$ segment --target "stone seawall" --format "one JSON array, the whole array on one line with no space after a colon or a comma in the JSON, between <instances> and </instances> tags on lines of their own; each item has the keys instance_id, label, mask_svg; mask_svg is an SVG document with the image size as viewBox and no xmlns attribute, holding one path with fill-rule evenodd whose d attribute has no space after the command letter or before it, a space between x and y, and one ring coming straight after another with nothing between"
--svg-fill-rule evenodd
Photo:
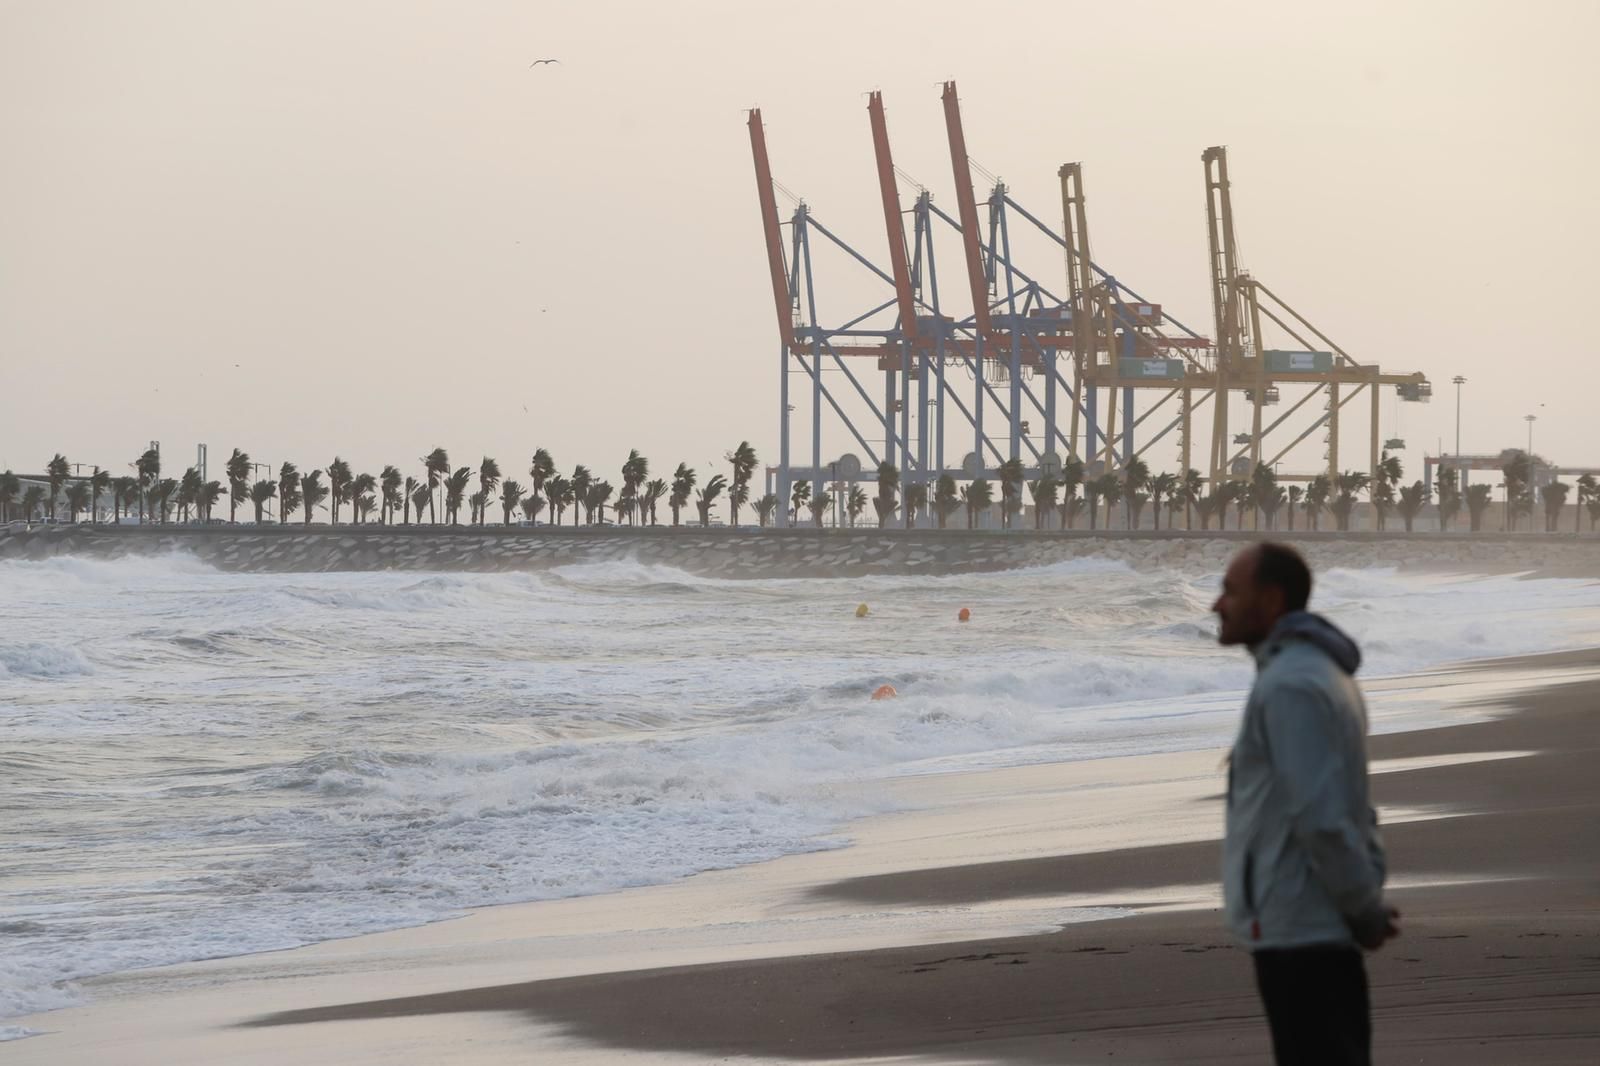
<instances>
[{"instance_id":1,"label":"stone seawall","mask_svg":"<svg viewBox=\"0 0 1600 1066\"><path fill-rule=\"evenodd\" d=\"M933 574L1014 569L1091 556L1145 565L1216 571L1239 544L1256 538L1254 532L1068 532L929 530L596 529L272 526L190 527L100 527L85 525L0 531L0 558L37 560L66 555L101 557L186 553L223 570L269 572L369 571L378 570L455 571L535 570L574 564L629 560L672 567L700 575L733 578ZM1317 566L1440 566L1476 570L1530 569L1600 576L1600 538L1568 535L1276 533L1296 542Z\"/></svg>"}]
</instances>

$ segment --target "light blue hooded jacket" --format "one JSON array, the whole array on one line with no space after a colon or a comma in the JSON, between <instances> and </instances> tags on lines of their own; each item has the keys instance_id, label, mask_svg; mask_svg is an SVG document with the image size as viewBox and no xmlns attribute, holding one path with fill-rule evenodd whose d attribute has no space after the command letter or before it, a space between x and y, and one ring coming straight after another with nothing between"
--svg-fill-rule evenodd
<instances>
[{"instance_id":1,"label":"light blue hooded jacket","mask_svg":"<svg viewBox=\"0 0 1600 1066\"><path fill-rule=\"evenodd\" d=\"M1366 747L1367 717L1363 699L1353 676L1360 662L1360 651L1350 638L1320 616L1299 610L1283 617L1253 653L1259 669L1230 758L1223 864L1224 907L1231 931L1250 949L1355 944L1357 931L1382 929L1388 918L1383 899L1385 858L1368 790Z\"/></svg>"}]
</instances>

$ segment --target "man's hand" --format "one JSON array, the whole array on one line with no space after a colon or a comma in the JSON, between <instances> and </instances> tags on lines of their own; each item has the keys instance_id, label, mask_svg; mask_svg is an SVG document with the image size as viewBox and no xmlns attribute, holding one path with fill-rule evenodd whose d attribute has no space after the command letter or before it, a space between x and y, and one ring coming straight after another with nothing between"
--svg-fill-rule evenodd
<instances>
[{"instance_id":1,"label":"man's hand","mask_svg":"<svg viewBox=\"0 0 1600 1066\"><path fill-rule=\"evenodd\" d=\"M1400 912L1394 906L1384 906L1382 917L1360 924L1354 931L1357 941L1362 948L1371 951L1378 950L1389 940L1399 936L1401 931L1399 924Z\"/></svg>"}]
</instances>

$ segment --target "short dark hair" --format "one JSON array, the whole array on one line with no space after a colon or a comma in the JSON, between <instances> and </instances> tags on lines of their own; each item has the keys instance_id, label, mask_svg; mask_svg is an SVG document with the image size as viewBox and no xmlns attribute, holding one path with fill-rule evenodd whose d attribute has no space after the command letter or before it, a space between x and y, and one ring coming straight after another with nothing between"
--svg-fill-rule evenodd
<instances>
[{"instance_id":1,"label":"short dark hair","mask_svg":"<svg viewBox=\"0 0 1600 1066\"><path fill-rule=\"evenodd\" d=\"M1312 575L1303 557L1294 547L1278 542L1265 541L1259 544L1255 577L1257 584L1275 586L1283 591L1285 611L1304 610L1308 604L1312 587Z\"/></svg>"}]
</instances>

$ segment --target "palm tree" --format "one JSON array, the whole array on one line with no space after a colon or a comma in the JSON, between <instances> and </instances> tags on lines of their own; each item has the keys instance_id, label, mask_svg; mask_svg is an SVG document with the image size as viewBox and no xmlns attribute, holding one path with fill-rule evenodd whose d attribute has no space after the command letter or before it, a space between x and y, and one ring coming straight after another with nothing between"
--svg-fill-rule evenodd
<instances>
[{"instance_id":1,"label":"palm tree","mask_svg":"<svg viewBox=\"0 0 1600 1066\"><path fill-rule=\"evenodd\" d=\"M445 507L447 514L447 519L452 526L459 524L459 511L466 497L466 491L472 479L473 473L470 467L463 466L450 475L444 482L445 498Z\"/></svg>"},{"instance_id":2,"label":"palm tree","mask_svg":"<svg viewBox=\"0 0 1600 1066\"><path fill-rule=\"evenodd\" d=\"M891 462L883 461L877 466L876 477L878 491L873 500L873 506L877 516L880 529L884 527L889 517L900 507L896 499L900 475L898 470Z\"/></svg>"},{"instance_id":3,"label":"palm tree","mask_svg":"<svg viewBox=\"0 0 1600 1066\"><path fill-rule=\"evenodd\" d=\"M352 497L351 484L353 474L348 462L336 456L327 469L330 490L331 524L337 525L339 521L339 510L341 503L349 502Z\"/></svg>"},{"instance_id":4,"label":"palm tree","mask_svg":"<svg viewBox=\"0 0 1600 1066\"><path fill-rule=\"evenodd\" d=\"M943 474L937 479L933 500L933 506L939 529L945 529L948 517L961 507L961 500L958 495L954 478L948 474Z\"/></svg>"},{"instance_id":5,"label":"palm tree","mask_svg":"<svg viewBox=\"0 0 1600 1066\"><path fill-rule=\"evenodd\" d=\"M1328 504L1333 488L1332 482L1327 474L1318 474L1307 485L1303 507L1307 514L1312 530L1320 530L1320 513Z\"/></svg>"},{"instance_id":6,"label":"palm tree","mask_svg":"<svg viewBox=\"0 0 1600 1066\"><path fill-rule=\"evenodd\" d=\"M170 512L175 500L178 487L177 479L165 478L159 481L151 491L151 498L159 515L159 523L164 524L170 519Z\"/></svg>"},{"instance_id":7,"label":"palm tree","mask_svg":"<svg viewBox=\"0 0 1600 1066\"><path fill-rule=\"evenodd\" d=\"M223 495L223 486L219 481L213 480L200 485L197 495L196 504L203 521L210 522L212 510L217 502Z\"/></svg>"},{"instance_id":8,"label":"palm tree","mask_svg":"<svg viewBox=\"0 0 1600 1066\"><path fill-rule=\"evenodd\" d=\"M729 487L729 496L731 512L731 525L738 526L738 511L749 499L749 485L757 464L756 452L748 441L742 441L735 449L725 455L725 460L731 464L733 469L733 477Z\"/></svg>"},{"instance_id":9,"label":"palm tree","mask_svg":"<svg viewBox=\"0 0 1600 1066\"><path fill-rule=\"evenodd\" d=\"M264 522L264 507L267 501L277 496L277 483L271 480L263 479L254 483L249 490L249 496L255 507L255 521L258 525Z\"/></svg>"},{"instance_id":10,"label":"palm tree","mask_svg":"<svg viewBox=\"0 0 1600 1066\"><path fill-rule=\"evenodd\" d=\"M831 494L825 493L809 501L809 508L816 528L821 529L828 511L833 505L833 500Z\"/></svg>"},{"instance_id":11,"label":"palm tree","mask_svg":"<svg viewBox=\"0 0 1600 1066\"><path fill-rule=\"evenodd\" d=\"M599 524L605 525L604 509L606 502L614 489L609 482L602 480L591 484L583 502L589 524L594 524L595 514L599 514Z\"/></svg>"},{"instance_id":12,"label":"palm tree","mask_svg":"<svg viewBox=\"0 0 1600 1066\"><path fill-rule=\"evenodd\" d=\"M1404 522L1406 532L1411 534L1416 516L1427 501L1428 493L1420 480L1410 486L1401 488L1399 496L1398 510Z\"/></svg>"},{"instance_id":13,"label":"palm tree","mask_svg":"<svg viewBox=\"0 0 1600 1066\"><path fill-rule=\"evenodd\" d=\"M1492 502L1492 490L1490 485L1482 483L1468 485L1465 496L1465 500L1469 515L1470 532L1477 532L1481 531L1482 517Z\"/></svg>"},{"instance_id":14,"label":"palm tree","mask_svg":"<svg viewBox=\"0 0 1600 1066\"><path fill-rule=\"evenodd\" d=\"M1571 486L1559 480L1554 480L1541 487L1540 492L1544 504L1546 523L1546 532L1555 532L1561 511L1571 490Z\"/></svg>"},{"instance_id":15,"label":"palm tree","mask_svg":"<svg viewBox=\"0 0 1600 1066\"><path fill-rule=\"evenodd\" d=\"M21 504L23 519L31 524L34 520L37 512L43 503L46 497L45 489L37 485L31 485L23 493Z\"/></svg>"},{"instance_id":16,"label":"palm tree","mask_svg":"<svg viewBox=\"0 0 1600 1066\"><path fill-rule=\"evenodd\" d=\"M1577 496L1575 503L1575 512L1574 533L1580 533L1581 512L1586 505L1600 494L1600 484L1592 474L1585 473L1576 480Z\"/></svg>"},{"instance_id":17,"label":"palm tree","mask_svg":"<svg viewBox=\"0 0 1600 1066\"><path fill-rule=\"evenodd\" d=\"M434 500L436 493L444 478L449 477L451 466L446 450L441 447L437 447L421 460L425 465L427 487L429 492L428 499L429 523L437 523ZM420 522L420 508L418 508L418 516Z\"/></svg>"},{"instance_id":18,"label":"palm tree","mask_svg":"<svg viewBox=\"0 0 1600 1066\"><path fill-rule=\"evenodd\" d=\"M1122 490L1127 501L1127 521L1129 530L1138 527L1138 516L1135 510L1136 501L1142 509L1142 503L1134 498L1148 488L1150 479L1150 472L1147 464L1141 459L1134 457L1129 460L1123 471Z\"/></svg>"},{"instance_id":19,"label":"palm tree","mask_svg":"<svg viewBox=\"0 0 1600 1066\"><path fill-rule=\"evenodd\" d=\"M486 504L493 498L494 492L503 477L495 459L485 456L481 462L479 472L480 499L474 518L478 525L484 525Z\"/></svg>"},{"instance_id":20,"label":"palm tree","mask_svg":"<svg viewBox=\"0 0 1600 1066\"><path fill-rule=\"evenodd\" d=\"M613 503L612 508L618 525L622 524L624 518L628 519L631 525L632 515L638 498L629 495L625 486L623 491Z\"/></svg>"},{"instance_id":21,"label":"palm tree","mask_svg":"<svg viewBox=\"0 0 1600 1066\"><path fill-rule=\"evenodd\" d=\"M851 483L845 495L845 509L850 528L854 528L869 504L870 500L865 491L860 485Z\"/></svg>"},{"instance_id":22,"label":"palm tree","mask_svg":"<svg viewBox=\"0 0 1600 1066\"><path fill-rule=\"evenodd\" d=\"M1397 486L1403 475L1402 461L1399 456L1383 452L1377 471L1378 480L1385 481L1392 487Z\"/></svg>"},{"instance_id":23,"label":"palm tree","mask_svg":"<svg viewBox=\"0 0 1600 1066\"><path fill-rule=\"evenodd\" d=\"M534 524L536 516L545 503L544 497L531 492L521 500L521 508L527 521L530 525Z\"/></svg>"},{"instance_id":24,"label":"palm tree","mask_svg":"<svg viewBox=\"0 0 1600 1066\"><path fill-rule=\"evenodd\" d=\"M294 463L284 462L280 467L278 492L280 524L286 524L293 513L303 501L300 485L301 477Z\"/></svg>"},{"instance_id":25,"label":"palm tree","mask_svg":"<svg viewBox=\"0 0 1600 1066\"><path fill-rule=\"evenodd\" d=\"M1002 528L1010 528L1013 515L1021 510L1021 494L1026 475L1024 466L1019 458L1013 457L1002 462L998 468L998 473L1001 489Z\"/></svg>"},{"instance_id":26,"label":"palm tree","mask_svg":"<svg viewBox=\"0 0 1600 1066\"><path fill-rule=\"evenodd\" d=\"M1294 529L1294 513L1305 493L1304 487L1293 483L1287 488L1288 516L1288 528L1291 533Z\"/></svg>"},{"instance_id":27,"label":"palm tree","mask_svg":"<svg viewBox=\"0 0 1600 1066\"><path fill-rule=\"evenodd\" d=\"M353 477L349 482L347 490L349 499L353 501L358 501L372 494L377 486L377 479L369 473L362 473ZM376 504L375 496L373 505L357 511L355 518L356 523L360 524L364 518L373 508Z\"/></svg>"},{"instance_id":28,"label":"palm tree","mask_svg":"<svg viewBox=\"0 0 1600 1066\"><path fill-rule=\"evenodd\" d=\"M636 503L649 472L649 462L636 449L632 449L621 469L623 484L622 498L630 500L629 516L632 521L633 509L632 505ZM735 524L738 517L735 513Z\"/></svg>"},{"instance_id":29,"label":"palm tree","mask_svg":"<svg viewBox=\"0 0 1600 1066\"><path fill-rule=\"evenodd\" d=\"M1064 528L1071 528L1082 503L1072 503L1085 482L1086 470L1084 463L1075 455L1069 455L1066 459L1058 479L1061 490L1061 516Z\"/></svg>"},{"instance_id":30,"label":"palm tree","mask_svg":"<svg viewBox=\"0 0 1600 1066\"><path fill-rule=\"evenodd\" d=\"M179 522L188 522L195 510L201 484L200 475L196 468L188 467L178 481L175 493L175 500Z\"/></svg>"},{"instance_id":31,"label":"palm tree","mask_svg":"<svg viewBox=\"0 0 1600 1066\"><path fill-rule=\"evenodd\" d=\"M202 485L200 474L195 467L188 467L179 481L177 496L180 521L188 522L196 506Z\"/></svg>"},{"instance_id":32,"label":"palm tree","mask_svg":"<svg viewBox=\"0 0 1600 1066\"><path fill-rule=\"evenodd\" d=\"M92 501L91 487L87 479L80 479L67 486L65 494L69 511L69 523L76 524L78 514L90 508Z\"/></svg>"},{"instance_id":33,"label":"palm tree","mask_svg":"<svg viewBox=\"0 0 1600 1066\"><path fill-rule=\"evenodd\" d=\"M1163 472L1150 481L1150 494L1153 506L1153 517L1155 530L1160 530L1159 522L1163 499L1171 499L1177 495L1182 485L1177 475L1169 472Z\"/></svg>"},{"instance_id":34,"label":"palm tree","mask_svg":"<svg viewBox=\"0 0 1600 1066\"><path fill-rule=\"evenodd\" d=\"M249 496L249 479L253 468L249 455L238 448L234 448L225 466L230 499L230 524L236 523L236 508ZM141 470L141 477L145 476Z\"/></svg>"},{"instance_id":35,"label":"palm tree","mask_svg":"<svg viewBox=\"0 0 1600 1066\"><path fill-rule=\"evenodd\" d=\"M1276 529L1276 513L1285 506L1286 494L1284 487L1275 483L1265 489L1265 494L1257 502L1262 514L1266 517L1268 530Z\"/></svg>"},{"instance_id":36,"label":"palm tree","mask_svg":"<svg viewBox=\"0 0 1600 1066\"><path fill-rule=\"evenodd\" d=\"M1335 514L1339 531L1348 531L1352 511L1358 494L1367 488L1371 481L1370 473L1358 471L1347 471L1337 476L1334 483L1336 494L1329 508Z\"/></svg>"},{"instance_id":37,"label":"palm tree","mask_svg":"<svg viewBox=\"0 0 1600 1066\"><path fill-rule=\"evenodd\" d=\"M1110 529L1112 510L1115 504L1120 502L1123 492L1123 482L1113 473L1107 472L1094 480L1094 495L1097 500L1105 500L1105 520L1107 528Z\"/></svg>"},{"instance_id":38,"label":"palm tree","mask_svg":"<svg viewBox=\"0 0 1600 1066\"><path fill-rule=\"evenodd\" d=\"M1192 529L1192 519L1193 509L1204 494L1204 481L1198 469L1190 468L1184 473L1179 491L1185 506L1185 523L1186 529Z\"/></svg>"},{"instance_id":39,"label":"palm tree","mask_svg":"<svg viewBox=\"0 0 1600 1066\"><path fill-rule=\"evenodd\" d=\"M354 499L354 508L358 524L369 519L372 513L379 505L378 497L372 492L366 492L357 495Z\"/></svg>"},{"instance_id":40,"label":"palm tree","mask_svg":"<svg viewBox=\"0 0 1600 1066\"><path fill-rule=\"evenodd\" d=\"M394 512L407 504L406 496L402 496L402 485L406 480L395 466L386 464L382 469L379 480L382 502L381 522L392 525Z\"/></svg>"},{"instance_id":41,"label":"palm tree","mask_svg":"<svg viewBox=\"0 0 1600 1066\"><path fill-rule=\"evenodd\" d=\"M0 476L0 524L10 520L10 508L15 505L21 491L21 481L12 470L6 469Z\"/></svg>"},{"instance_id":42,"label":"palm tree","mask_svg":"<svg viewBox=\"0 0 1600 1066\"><path fill-rule=\"evenodd\" d=\"M696 471L680 461L674 473L669 500L669 508L673 515L672 524L675 528L680 525L681 511L688 503L697 479Z\"/></svg>"},{"instance_id":43,"label":"palm tree","mask_svg":"<svg viewBox=\"0 0 1600 1066\"><path fill-rule=\"evenodd\" d=\"M776 495L772 493L766 493L755 502L754 506L758 516L758 521L761 528L767 527L777 507L778 503Z\"/></svg>"},{"instance_id":44,"label":"palm tree","mask_svg":"<svg viewBox=\"0 0 1600 1066\"><path fill-rule=\"evenodd\" d=\"M709 526L711 507L715 499L727 485L727 481L720 473L711 477L698 494L696 504L703 527Z\"/></svg>"},{"instance_id":45,"label":"palm tree","mask_svg":"<svg viewBox=\"0 0 1600 1066\"><path fill-rule=\"evenodd\" d=\"M660 500L667 494L668 488L665 479L655 478L645 483L640 497L641 517L647 516L651 526L657 525L657 507Z\"/></svg>"},{"instance_id":46,"label":"palm tree","mask_svg":"<svg viewBox=\"0 0 1600 1066\"><path fill-rule=\"evenodd\" d=\"M90 480L92 491L94 515L94 521L99 522L99 500L111 485L111 476L108 470L97 468L93 473ZM3 509L0 509L0 514L3 514Z\"/></svg>"},{"instance_id":47,"label":"palm tree","mask_svg":"<svg viewBox=\"0 0 1600 1066\"><path fill-rule=\"evenodd\" d=\"M1275 472L1264 463L1258 462L1252 471L1247 491L1249 504L1256 510L1255 528L1260 529L1260 517L1265 508L1263 504L1271 497L1276 496L1277 480Z\"/></svg>"},{"instance_id":48,"label":"palm tree","mask_svg":"<svg viewBox=\"0 0 1600 1066\"><path fill-rule=\"evenodd\" d=\"M1168 498L1167 507L1169 518L1169 529L1175 528L1175 523L1178 515L1186 510L1187 504L1182 494L1181 487L1179 491L1174 493Z\"/></svg>"},{"instance_id":49,"label":"palm tree","mask_svg":"<svg viewBox=\"0 0 1600 1066\"><path fill-rule=\"evenodd\" d=\"M1035 530L1044 529L1044 516L1056 508L1058 486L1053 477L1044 476L1030 484L1030 491L1035 511Z\"/></svg>"},{"instance_id":50,"label":"palm tree","mask_svg":"<svg viewBox=\"0 0 1600 1066\"><path fill-rule=\"evenodd\" d=\"M960 497L967 510L969 530L975 528L977 514L987 513L993 502L993 491L991 483L987 479L979 478L962 487Z\"/></svg>"},{"instance_id":51,"label":"palm tree","mask_svg":"<svg viewBox=\"0 0 1600 1066\"><path fill-rule=\"evenodd\" d=\"M1374 511L1376 528L1379 532L1385 530L1388 513L1393 510L1396 502L1393 488L1388 481L1381 479L1368 485L1369 498Z\"/></svg>"},{"instance_id":52,"label":"palm tree","mask_svg":"<svg viewBox=\"0 0 1600 1066\"><path fill-rule=\"evenodd\" d=\"M404 479L404 483L401 494L403 521L408 526L411 522L412 506L419 484L413 477L408 476ZM417 513L420 520L420 507Z\"/></svg>"},{"instance_id":53,"label":"palm tree","mask_svg":"<svg viewBox=\"0 0 1600 1066\"><path fill-rule=\"evenodd\" d=\"M915 482L905 486L903 491L906 528L914 528L917 519L927 507L929 498L929 491L926 482Z\"/></svg>"},{"instance_id":54,"label":"palm tree","mask_svg":"<svg viewBox=\"0 0 1600 1066\"><path fill-rule=\"evenodd\" d=\"M594 483L593 475L585 465L577 465L574 470L571 481L575 498L581 507L587 509L586 503L590 489ZM579 511L575 507L575 527L579 520ZM586 516L592 521L592 512Z\"/></svg>"},{"instance_id":55,"label":"palm tree","mask_svg":"<svg viewBox=\"0 0 1600 1066\"><path fill-rule=\"evenodd\" d=\"M142 497L142 488L138 478L127 476L115 478L112 485L113 511L114 522L119 522L124 512L132 516L135 507L139 505Z\"/></svg>"},{"instance_id":56,"label":"palm tree","mask_svg":"<svg viewBox=\"0 0 1600 1066\"><path fill-rule=\"evenodd\" d=\"M791 488L790 509L790 515L791 521L797 521L801 509L807 506L811 498L812 490L811 482L807 480L802 480L794 483Z\"/></svg>"},{"instance_id":57,"label":"palm tree","mask_svg":"<svg viewBox=\"0 0 1600 1066\"><path fill-rule=\"evenodd\" d=\"M469 524L476 524L476 518L483 508L485 501L484 493L480 490L471 493L467 500L469 508Z\"/></svg>"},{"instance_id":58,"label":"palm tree","mask_svg":"<svg viewBox=\"0 0 1600 1066\"><path fill-rule=\"evenodd\" d=\"M304 525L310 525L314 516L314 511L330 494L329 488L322 483L323 470L315 469L302 477L300 486L304 508L303 521Z\"/></svg>"},{"instance_id":59,"label":"palm tree","mask_svg":"<svg viewBox=\"0 0 1600 1066\"><path fill-rule=\"evenodd\" d=\"M501 486L501 491L500 501L503 513L503 525L510 526L512 512L516 510L525 492L524 488L515 480L506 480Z\"/></svg>"},{"instance_id":60,"label":"palm tree","mask_svg":"<svg viewBox=\"0 0 1600 1066\"><path fill-rule=\"evenodd\" d=\"M1453 468L1440 470L1438 481L1438 501L1437 510L1440 530L1443 531L1451 525L1460 511L1462 503L1457 470Z\"/></svg>"},{"instance_id":61,"label":"palm tree","mask_svg":"<svg viewBox=\"0 0 1600 1066\"><path fill-rule=\"evenodd\" d=\"M144 521L146 509L146 494L160 479L161 465L159 451L153 447L140 454L134 464L139 491L140 521ZM248 456L244 456L246 467L246 477L248 474Z\"/></svg>"},{"instance_id":62,"label":"palm tree","mask_svg":"<svg viewBox=\"0 0 1600 1066\"><path fill-rule=\"evenodd\" d=\"M556 468L551 454L545 448L540 448L535 451L530 463L529 475L531 480L531 493L536 496L542 494L546 484L556 474ZM554 500L550 500L550 510L555 513ZM528 520L532 521L532 515Z\"/></svg>"},{"instance_id":63,"label":"palm tree","mask_svg":"<svg viewBox=\"0 0 1600 1066\"><path fill-rule=\"evenodd\" d=\"M742 483L730 483L728 494L730 509L730 525L737 527L737 522L739 510L748 503L751 493L750 485L747 481Z\"/></svg>"},{"instance_id":64,"label":"palm tree","mask_svg":"<svg viewBox=\"0 0 1600 1066\"><path fill-rule=\"evenodd\" d=\"M1502 469L1506 494L1506 504L1503 514L1503 528L1515 529L1517 516L1524 508L1525 497L1530 504L1532 495L1527 490L1532 474L1531 460L1528 454L1520 449L1510 449L1502 454Z\"/></svg>"},{"instance_id":65,"label":"palm tree","mask_svg":"<svg viewBox=\"0 0 1600 1066\"><path fill-rule=\"evenodd\" d=\"M423 510L432 508L434 495L426 482L418 482L412 489L410 499L411 507L420 525Z\"/></svg>"},{"instance_id":66,"label":"palm tree","mask_svg":"<svg viewBox=\"0 0 1600 1066\"><path fill-rule=\"evenodd\" d=\"M1600 494L1592 494L1586 504L1586 509L1591 520L1591 533L1595 532L1596 522L1600 520Z\"/></svg>"},{"instance_id":67,"label":"palm tree","mask_svg":"<svg viewBox=\"0 0 1600 1066\"><path fill-rule=\"evenodd\" d=\"M553 516L553 524L560 525L566 507L572 504L574 497L571 481L556 473L547 480L545 487L545 495Z\"/></svg>"},{"instance_id":68,"label":"palm tree","mask_svg":"<svg viewBox=\"0 0 1600 1066\"><path fill-rule=\"evenodd\" d=\"M47 464L46 471L49 486L48 501L48 515L52 518L56 517L57 505L57 500L66 479L71 475L71 463L61 454L57 452Z\"/></svg>"}]
</instances>

